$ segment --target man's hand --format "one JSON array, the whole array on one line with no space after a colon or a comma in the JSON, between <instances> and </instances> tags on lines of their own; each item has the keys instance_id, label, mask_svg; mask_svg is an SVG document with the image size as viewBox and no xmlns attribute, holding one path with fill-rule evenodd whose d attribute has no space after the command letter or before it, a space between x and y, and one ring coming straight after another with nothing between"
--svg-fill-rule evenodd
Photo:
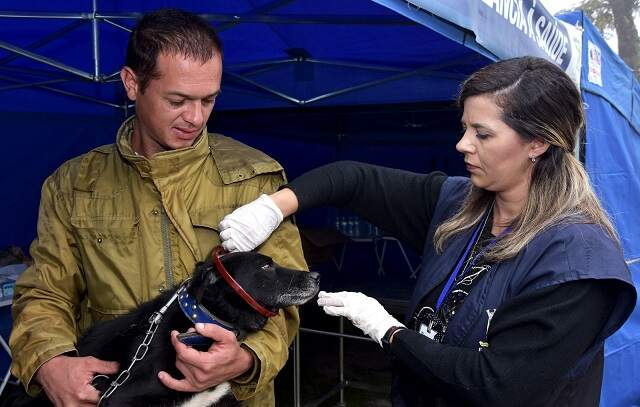
<instances>
[{"instance_id":1,"label":"man's hand","mask_svg":"<svg viewBox=\"0 0 640 407\"><path fill-rule=\"evenodd\" d=\"M238 343L234 333L229 331L214 324L207 324L197 323L196 330L199 334L211 338L215 341L207 352L200 352L180 342L177 338L178 332L174 330L171 334L171 341L176 351L176 367L186 378L179 380L175 379L166 372L162 371L158 374L159 380L166 386L174 390L184 392L199 392L239 376L251 368L253 364L253 356Z\"/></svg>"},{"instance_id":2,"label":"man's hand","mask_svg":"<svg viewBox=\"0 0 640 407\"><path fill-rule=\"evenodd\" d=\"M330 293L321 291L318 296L317 304L323 307L324 312L333 316L342 316L348 318L353 324L367 335L374 339L381 345L381 339L390 327L397 326L404 326L386 311L380 303L375 299L358 292L338 292Z\"/></svg>"},{"instance_id":3,"label":"man's hand","mask_svg":"<svg viewBox=\"0 0 640 407\"><path fill-rule=\"evenodd\" d=\"M100 360L93 357L73 357L61 355L53 358L43 364L36 373L36 379L42 386L49 399L58 407L95 406L99 399L99 392L90 384L96 374L116 374L119 368L118 363Z\"/></svg>"}]
</instances>

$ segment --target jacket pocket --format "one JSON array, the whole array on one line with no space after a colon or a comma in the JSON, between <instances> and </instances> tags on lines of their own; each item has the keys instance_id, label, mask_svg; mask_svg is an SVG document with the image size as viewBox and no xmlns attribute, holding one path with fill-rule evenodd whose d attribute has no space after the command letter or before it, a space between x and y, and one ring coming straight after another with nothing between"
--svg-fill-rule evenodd
<instances>
[{"instance_id":1,"label":"jacket pocket","mask_svg":"<svg viewBox=\"0 0 640 407\"><path fill-rule=\"evenodd\" d=\"M219 223L225 215L226 215L234 210L230 207L228 208L210 208L191 210L189 212L190 219L202 254L207 257L213 248L221 244L219 233Z\"/></svg>"},{"instance_id":2,"label":"jacket pocket","mask_svg":"<svg viewBox=\"0 0 640 407\"><path fill-rule=\"evenodd\" d=\"M84 244L91 244L92 242L99 246L107 247L111 249L120 244L128 245L136 239L138 231L138 218L98 217L88 217L86 218L72 218L71 223L76 231L79 238Z\"/></svg>"},{"instance_id":3,"label":"jacket pocket","mask_svg":"<svg viewBox=\"0 0 640 407\"><path fill-rule=\"evenodd\" d=\"M109 315L116 315L124 313L136 306L142 291L141 258L142 253L138 240L139 231L137 218L131 218L108 216L100 217L93 216L89 217L73 217L71 221L77 241L81 259L81 270L84 276L90 310L92 318L105 319L110 319Z\"/></svg>"}]
</instances>

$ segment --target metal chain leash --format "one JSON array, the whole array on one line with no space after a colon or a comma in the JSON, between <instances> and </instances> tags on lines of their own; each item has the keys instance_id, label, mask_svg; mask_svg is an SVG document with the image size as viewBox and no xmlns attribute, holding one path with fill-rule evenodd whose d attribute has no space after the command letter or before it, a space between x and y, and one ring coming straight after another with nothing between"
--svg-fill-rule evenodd
<instances>
[{"instance_id":1,"label":"metal chain leash","mask_svg":"<svg viewBox=\"0 0 640 407\"><path fill-rule=\"evenodd\" d=\"M186 290L187 284L186 280L182 285L165 305L160 310L153 313L150 317L148 321L150 325L142 342L138 347L133 357L129 366L118 375L116 379L112 381L109 387L101 396L97 404L99 407L103 400L104 400L111 396L116 389L124 384L130 376L130 373L134 365L145 357L147 353L152 340L163 317L167 309L184 290ZM99 375L95 377L104 376L105 375Z\"/></svg>"}]
</instances>

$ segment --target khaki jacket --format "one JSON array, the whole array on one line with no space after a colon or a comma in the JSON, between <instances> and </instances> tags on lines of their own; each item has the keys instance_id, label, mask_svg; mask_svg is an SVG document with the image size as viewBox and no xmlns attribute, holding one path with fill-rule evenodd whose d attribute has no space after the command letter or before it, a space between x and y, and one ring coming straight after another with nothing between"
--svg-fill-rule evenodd
<instances>
[{"instance_id":1,"label":"khaki jacket","mask_svg":"<svg viewBox=\"0 0 640 407\"><path fill-rule=\"evenodd\" d=\"M17 281L12 311L14 324L9 344L14 356L12 370L33 395L40 389L32 379L38 368L54 356L73 351L77 338L91 324L123 314L169 287L176 286L191 274L197 262L203 260L220 241L217 228L221 218L239 206L254 200L261 194L274 192L285 180L282 166L261 152L221 135L203 133L190 148L158 153L150 159L137 155L129 145L134 122L133 118L124 123L119 131L116 144L104 146L66 162L47 179L43 185L38 223L38 237L30 247L34 263ZM290 307L269 320L264 329L247 337L243 343L250 348L258 359L253 373L232 384L233 393L248 406L274 406L273 379L288 359L288 348L300 324L296 307ZM283 265L297 269L306 269L297 228L287 219L258 250Z\"/></svg>"}]
</instances>

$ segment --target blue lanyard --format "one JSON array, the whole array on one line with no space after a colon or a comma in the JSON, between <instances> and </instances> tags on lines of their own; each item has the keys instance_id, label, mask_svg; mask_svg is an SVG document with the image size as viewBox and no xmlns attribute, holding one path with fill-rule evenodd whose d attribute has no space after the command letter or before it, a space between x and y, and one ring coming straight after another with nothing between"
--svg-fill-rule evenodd
<instances>
[{"instance_id":1,"label":"blue lanyard","mask_svg":"<svg viewBox=\"0 0 640 407\"><path fill-rule=\"evenodd\" d=\"M442 304L448 295L454 282L463 268L463 264L468 255L479 236L482 230L485 226L492 211L488 210L486 214L476 227L466 247L464 252L450 276L437 301L435 312L437 314L441 308ZM498 240L511 230L511 227L508 227L490 241L484 249L470 260L468 267L472 267L477 259L492 246L497 243Z\"/></svg>"}]
</instances>

